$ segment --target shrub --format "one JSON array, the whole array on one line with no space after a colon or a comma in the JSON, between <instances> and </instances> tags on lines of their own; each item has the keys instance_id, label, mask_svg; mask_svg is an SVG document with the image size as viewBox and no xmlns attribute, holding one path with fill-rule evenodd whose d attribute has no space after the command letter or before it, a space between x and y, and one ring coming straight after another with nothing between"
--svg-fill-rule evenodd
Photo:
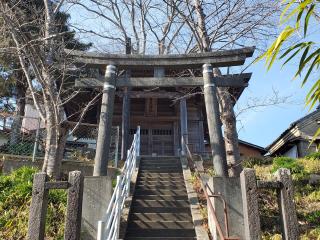
<instances>
[{"instance_id":1,"label":"shrub","mask_svg":"<svg viewBox=\"0 0 320 240\"><path fill-rule=\"evenodd\" d=\"M304 172L304 168L302 164L301 164L295 159L287 157L276 157L273 159L272 170L273 173L277 171L278 169L283 168L289 169L292 174L303 174Z\"/></svg>"},{"instance_id":2,"label":"shrub","mask_svg":"<svg viewBox=\"0 0 320 240\"><path fill-rule=\"evenodd\" d=\"M310 154L305 157L307 159L315 159L320 160L320 152L314 152Z\"/></svg>"},{"instance_id":3,"label":"shrub","mask_svg":"<svg viewBox=\"0 0 320 240\"><path fill-rule=\"evenodd\" d=\"M306 215L305 217L308 222L312 224L319 224L320 220L320 210L316 210L316 211L311 212L307 214Z\"/></svg>"},{"instance_id":4,"label":"shrub","mask_svg":"<svg viewBox=\"0 0 320 240\"><path fill-rule=\"evenodd\" d=\"M305 159L299 159L298 162L305 167L304 168L304 169L307 173L312 174L320 174L320 163L318 159L312 158L307 159L303 158Z\"/></svg>"},{"instance_id":5,"label":"shrub","mask_svg":"<svg viewBox=\"0 0 320 240\"><path fill-rule=\"evenodd\" d=\"M251 157L247 159L246 159L242 162L242 166L245 168L254 168L254 166L260 166L267 165L272 163L272 159L270 158L263 157L259 158L255 157Z\"/></svg>"},{"instance_id":6,"label":"shrub","mask_svg":"<svg viewBox=\"0 0 320 240\"><path fill-rule=\"evenodd\" d=\"M319 240L320 238L320 227L317 227L313 229L307 231L307 233L306 233L301 236L301 240L311 240L309 239Z\"/></svg>"},{"instance_id":7,"label":"shrub","mask_svg":"<svg viewBox=\"0 0 320 240\"><path fill-rule=\"evenodd\" d=\"M29 213L29 207L31 202L33 175L39 170L31 167L23 167L14 171L9 175L0 175L0 230L0 239L25 239L27 232ZM63 239L64 223L66 208L66 191L62 190L49 190L49 197L46 224L46 239Z\"/></svg>"}]
</instances>

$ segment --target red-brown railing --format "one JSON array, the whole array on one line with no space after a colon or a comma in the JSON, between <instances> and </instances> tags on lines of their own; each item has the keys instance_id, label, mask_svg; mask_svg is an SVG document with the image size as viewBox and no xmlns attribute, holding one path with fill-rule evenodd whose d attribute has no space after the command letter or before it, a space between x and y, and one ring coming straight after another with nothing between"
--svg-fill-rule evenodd
<instances>
[{"instance_id":1,"label":"red-brown railing","mask_svg":"<svg viewBox=\"0 0 320 240\"><path fill-rule=\"evenodd\" d=\"M195 172L196 175L200 181L201 187L206 198L207 203L209 210L210 208L211 215L215 223L215 225L217 229L219 237L222 240L240 240L240 238L236 237L230 237L229 234L228 213L226 201L222 195L218 193L214 193L208 184L203 180L199 170L197 168L196 164L194 163L193 156L187 144L186 145L183 138L182 141L186 147L187 152L189 161L188 160L189 165L191 160L191 165L193 166L188 166L193 168ZM223 202L224 210L224 217L225 233L223 233L222 228L219 222L214 208L211 202L211 197L218 198ZM202 161L202 156L197 154L201 159ZM210 196L207 191L208 189L210 192Z\"/></svg>"}]
</instances>

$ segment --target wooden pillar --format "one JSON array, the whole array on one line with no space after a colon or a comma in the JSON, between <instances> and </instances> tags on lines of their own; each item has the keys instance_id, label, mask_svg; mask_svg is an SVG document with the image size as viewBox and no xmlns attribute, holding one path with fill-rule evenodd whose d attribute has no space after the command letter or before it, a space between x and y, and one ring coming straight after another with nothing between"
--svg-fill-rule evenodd
<instances>
[{"instance_id":1,"label":"wooden pillar","mask_svg":"<svg viewBox=\"0 0 320 240\"><path fill-rule=\"evenodd\" d=\"M179 131L179 125L178 121L174 121L173 126L174 137L173 142L174 140L174 155L176 156L180 156L179 149L180 144Z\"/></svg>"},{"instance_id":2,"label":"wooden pillar","mask_svg":"<svg viewBox=\"0 0 320 240\"><path fill-rule=\"evenodd\" d=\"M181 154L182 156L186 156L187 150L185 144L188 144L188 126L187 121L188 123L187 113L187 109L186 98L182 98L180 101L180 121L181 145Z\"/></svg>"},{"instance_id":3,"label":"wooden pillar","mask_svg":"<svg viewBox=\"0 0 320 240\"><path fill-rule=\"evenodd\" d=\"M122 136L121 155L121 160L125 161L127 156L127 152L129 143L129 139L130 121L130 91L128 87L125 87L123 91L123 97L122 102L123 100L122 113ZM126 75L128 77L130 76L130 72L127 72Z\"/></svg>"},{"instance_id":4,"label":"wooden pillar","mask_svg":"<svg viewBox=\"0 0 320 240\"><path fill-rule=\"evenodd\" d=\"M130 120L130 89L126 86L123 90L123 102L122 111L122 133L121 156L121 160L125 161L127 157L127 152L129 144L129 140ZM125 54L131 54L132 50L131 42L131 38L126 38L126 47ZM125 74L126 78L130 78L131 74L131 70L127 70Z\"/></svg>"},{"instance_id":5,"label":"wooden pillar","mask_svg":"<svg viewBox=\"0 0 320 240\"><path fill-rule=\"evenodd\" d=\"M47 181L47 177L46 173L36 173L33 180L32 199L30 209L28 229L28 233L27 240L40 240L44 239L45 235L45 228L46 216L48 200L48 191L45 187L46 181Z\"/></svg>"},{"instance_id":6,"label":"wooden pillar","mask_svg":"<svg viewBox=\"0 0 320 240\"><path fill-rule=\"evenodd\" d=\"M82 205L83 195L84 179L81 171L74 171L69 173L69 177L68 182L70 186L68 190L67 205L67 211L65 224L65 228L64 239L69 240L80 240L81 227Z\"/></svg>"},{"instance_id":7,"label":"wooden pillar","mask_svg":"<svg viewBox=\"0 0 320 240\"><path fill-rule=\"evenodd\" d=\"M244 225L245 231L246 240L256 240L261 238L261 232L259 212L258 201L258 195L256 179L255 170L251 169L244 169L240 175L240 180L242 196L243 206Z\"/></svg>"},{"instance_id":8,"label":"wooden pillar","mask_svg":"<svg viewBox=\"0 0 320 240\"><path fill-rule=\"evenodd\" d=\"M199 125L198 129L199 133L199 150L200 154L203 154L205 152L204 137L204 128L203 121L204 123L203 118L202 107L200 106L198 106L199 120L198 125Z\"/></svg>"},{"instance_id":9,"label":"wooden pillar","mask_svg":"<svg viewBox=\"0 0 320 240\"><path fill-rule=\"evenodd\" d=\"M279 182L281 182L282 186L280 190L278 190L278 205L280 210L280 214L282 222L282 240L297 240L299 237L299 226L296 213L294 201L294 192L293 185L289 169L279 169L276 173L276 177Z\"/></svg>"},{"instance_id":10,"label":"wooden pillar","mask_svg":"<svg viewBox=\"0 0 320 240\"><path fill-rule=\"evenodd\" d=\"M108 162L110 147L111 133L113 113L114 104L115 90L116 67L112 65L108 65L106 69L106 75L105 73L106 80L104 84L103 91L101 110L100 117L98 134L97 145L95 159L94 169L93 176L107 176L107 170Z\"/></svg>"},{"instance_id":11,"label":"wooden pillar","mask_svg":"<svg viewBox=\"0 0 320 240\"><path fill-rule=\"evenodd\" d=\"M217 91L215 83L213 77L213 73L211 64L204 64L203 67L204 91L204 94L206 109L208 126L210 139L210 143L213 157L213 163L215 171L218 176L228 176L224 142L222 134L221 124L219 114L219 105L216 93Z\"/></svg>"}]
</instances>

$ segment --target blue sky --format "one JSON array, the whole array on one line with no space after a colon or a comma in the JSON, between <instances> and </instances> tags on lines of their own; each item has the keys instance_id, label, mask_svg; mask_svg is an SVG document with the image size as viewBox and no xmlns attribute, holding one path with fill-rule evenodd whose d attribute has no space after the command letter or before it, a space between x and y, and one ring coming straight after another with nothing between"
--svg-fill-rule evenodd
<instances>
[{"instance_id":1,"label":"blue sky","mask_svg":"<svg viewBox=\"0 0 320 240\"><path fill-rule=\"evenodd\" d=\"M310 86L310 84L308 84L301 89L301 79L292 80L295 72L296 66L292 64L286 66L281 69L281 63L277 61L269 71L267 71L263 61L261 61L251 66L247 71L253 73L252 79L250 81L249 86L244 92L235 107L241 109L246 105L247 101L253 98L267 98L268 96L272 96L273 90L279 91L279 96L289 96L287 103L255 109L255 110L248 111L239 116L239 120L242 123L238 123L239 133L239 138L246 141L265 147L278 137L282 132L288 128L290 124L308 113L308 109L304 104L304 100Z\"/></svg>"}]
</instances>

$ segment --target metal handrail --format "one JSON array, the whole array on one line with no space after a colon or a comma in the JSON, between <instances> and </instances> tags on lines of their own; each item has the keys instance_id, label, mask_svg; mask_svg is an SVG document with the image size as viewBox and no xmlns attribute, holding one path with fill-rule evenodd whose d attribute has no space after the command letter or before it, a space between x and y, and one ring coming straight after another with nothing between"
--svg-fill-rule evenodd
<instances>
[{"instance_id":1,"label":"metal handrail","mask_svg":"<svg viewBox=\"0 0 320 240\"><path fill-rule=\"evenodd\" d=\"M192 154L187 144L185 142L183 137L182 139L182 144L184 144L186 148L189 158L191 161L196 174L200 181L200 184L206 198L208 206L212 214L213 219L215 223L220 239L224 240L231 239L240 239L238 238L230 238L229 235L229 228L227 210L227 205L225 200L223 196L219 193L214 193L208 184L204 182L199 171L198 171L197 167L194 162ZM223 233L221 226L219 222L214 208L212 204L210 198L213 197L218 198L223 202L224 210L224 216L225 232L225 236ZM199 154L197 154L201 159L202 161L202 156ZM207 189L210 191L210 195L208 195L207 190Z\"/></svg>"},{"instance_id":2,"label":"metal handrail","mask_svg":"<svg viewBox=\"0 0 320 240\"><path fill-rule=\"evenodd\" d=\"M138 127L131 146L127 154L127 158L123 167L121 171L121 174L117 176L117 183L107 209L102 219L103 220L98 221L97 240L115 240L119 238L120 223L122 210L126 199L130 193L130 185L132 176L136 168L136 164L137 158L140 154L140 127Z\"/></svg>"}]
</instances>

